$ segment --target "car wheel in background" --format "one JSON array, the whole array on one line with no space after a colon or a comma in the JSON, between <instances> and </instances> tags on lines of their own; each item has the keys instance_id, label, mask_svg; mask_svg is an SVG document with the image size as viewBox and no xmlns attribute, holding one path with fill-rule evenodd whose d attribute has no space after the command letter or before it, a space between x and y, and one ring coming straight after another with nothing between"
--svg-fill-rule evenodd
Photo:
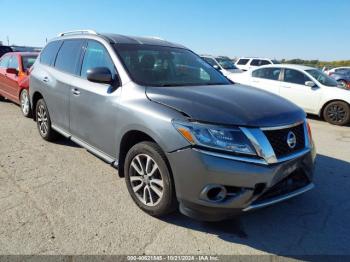
<instances>
[{"instance_id":1,"label":"car wheel in background","mask_svg":"<svg viewBox=\"0 0 350 262\"><path fill-rule=\"evenodd\" d=\"M142 142L132 147L127 154L125 161L124 168L125 177L128 190L133 200L142 210L151 215L157 217L165 215L174 211L177 206L174 183L167 164L166 158L162 150L156 143L150 142Z\"/></svg>"},{"instance_id":2,"label":"car wheel in background","mask_svg":"<svg viewBox=\"0 0 350 262\"><path fill-rule=\"evenodd\" d=\"M330 123L335 125L339 125L342 126L348 124L350 120L350 108L348 104L344 102L340 101L330 102L324 109L323 114L325 120Z\"/></svg>"},{"instance_id":3,"label":"car wheel in background","mask_svg":"<svg viewBox=\"0 0 350 262\"><path fill-rule=\"evenodd\" d=\"M345 89L349 88L348 87L348 83L346 81L342 80L339 80L337 81L340 86Z\"/></svg>"},{"instance_id":4,"label":"car wheel in background","mask_svg":"<svg viewBox=\"0 0 350 262\"><path fill-rule=\"evenodd\" d=\"M28 90L24 89L21 91L20 98L20 103L22 114L26 117L30 117L31 115L30 104Z\"/></svg>"},{"instance_id":5,"label":"car wheel in background","mask_svg":"<svg viewBox=\"0 0 350 262\"><path fill-rule=\"evenodd\" d=\"M52 141L56 139L57 137L57 133L52 129L51 124L50 116L45 102L43 98L37 101L36 108L35 107L36 120L39 133L43 139L47 140L48 141Z\"/></svg>"}]
</instances>

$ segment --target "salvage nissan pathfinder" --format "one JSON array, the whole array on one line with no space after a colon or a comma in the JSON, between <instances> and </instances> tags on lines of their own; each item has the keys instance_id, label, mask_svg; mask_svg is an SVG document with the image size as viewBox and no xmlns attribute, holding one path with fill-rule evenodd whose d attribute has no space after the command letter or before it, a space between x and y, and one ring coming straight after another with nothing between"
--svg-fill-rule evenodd
<instances>
[{"instance_id":1,"label":"salvage nissan pathfinder","mask_svg":"<svg viewBox=\"0 0 350 262\"><path fill-rule=\"evenodd\" d=\"M232 83L200 57L185 47L157 38L132 37L113 34L99 34L90 30L83 30L63 33L48 43L35 63L30 78L30 101L39 132L43 139L53 141L58 133L70 139L118 169L119 176L124 177L129 192L134 202L144 211L153 216L162 216L179 208L183 214L198 219L212 221L226 219L236 214L270 205L303 193L313 188L313 176L315 152L310 130L304 111L289 101L264 91Z\"/></svg>"}]
</instances>

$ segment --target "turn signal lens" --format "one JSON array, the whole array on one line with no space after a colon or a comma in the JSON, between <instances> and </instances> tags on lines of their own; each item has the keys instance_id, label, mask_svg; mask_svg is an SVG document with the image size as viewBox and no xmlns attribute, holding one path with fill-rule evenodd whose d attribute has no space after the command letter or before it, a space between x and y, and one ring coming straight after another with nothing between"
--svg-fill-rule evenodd
<instances>
[{"instance_id":1,"label":"turn signal lens","mask_svg":"<svg viewBox=\"0 0 350 262\"><path fill-rule=\"evenodd\" d=\"M310 143L311 145L312 141L312 134L310 125L308 121L307 122L307 127L308 135Z\"/></svg>"},{"instance_id":2,"label":"turn signal lens","mask_svg":"<svg viewBox=\"0 0 350 262\"><path fill-rule=\"evenodd\" d=\"M178 127L178 131L192 144L196 143L195 142L189 130L188 130L184 128L180 127L179 129Z\"/></svg>"}]
</instances>

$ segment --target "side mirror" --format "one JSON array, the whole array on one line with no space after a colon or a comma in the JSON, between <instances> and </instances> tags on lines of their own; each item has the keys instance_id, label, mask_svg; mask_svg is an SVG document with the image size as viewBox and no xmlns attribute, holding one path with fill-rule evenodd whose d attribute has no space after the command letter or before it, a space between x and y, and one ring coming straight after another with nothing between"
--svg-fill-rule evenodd
<instances>
[{"instance_id":1,"label":"side mirror","mask_svg":"<svg viewBox=\"0 0 350 262\"><path fill-rule=\"evenodd\" d=\"M107 84L111 84L113 83L113 79L111 71L108 68L104 67L95 67L97 68L88 69L87 72L87 79L92 82L99 83Z\"/></svg>"},{"instance_id":2,"label":"side mirror","mask_svg":"<svg viewBox=\"0 0 350 262\"><path fill-rule=\"evenodd\" d=\"M7 68L6 71L7 74L11 74L18 75L18 70L14 68Z\"/></svg>"},{"instance_id":3,"label":"side mirror","mask_svg":"<svg viewBox=\"0 0 350 262\"><path fill-rule=\"evenodd\" d=\"M306 80L305 85L310 87L313 88L317 86L313 81L307 81Z\"/></svg>"}]
</instances>

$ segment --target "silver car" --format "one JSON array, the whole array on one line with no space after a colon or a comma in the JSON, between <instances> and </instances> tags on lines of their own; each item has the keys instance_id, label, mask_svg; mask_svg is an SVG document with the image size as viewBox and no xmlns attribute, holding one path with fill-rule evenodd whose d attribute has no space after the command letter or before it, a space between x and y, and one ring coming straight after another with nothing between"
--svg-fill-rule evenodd
<instances>
[{"instance_id":1,"label":"silver car","mask_svg":"<svg viewBox=\"0 0 350 262\"><path fill-rule=\"evenodd\" d=\"M162 216L179 208L184 215L203 220L222 220L239 213L270 205L303 193L313 188L313 176L315 153L310 130L303 111L292 103L277 96L254 88L233 84L197 55L183 46L156 38L133 37L111 34L100 34L85 30L63 33L48 43L34 65L30 78L30 101L40 134L45 140L52 141L60 134L72 140L117 169L120 177L125 177L128 190L135 203L143 210L152 216Z\"/></svg>"}]
</instances>

